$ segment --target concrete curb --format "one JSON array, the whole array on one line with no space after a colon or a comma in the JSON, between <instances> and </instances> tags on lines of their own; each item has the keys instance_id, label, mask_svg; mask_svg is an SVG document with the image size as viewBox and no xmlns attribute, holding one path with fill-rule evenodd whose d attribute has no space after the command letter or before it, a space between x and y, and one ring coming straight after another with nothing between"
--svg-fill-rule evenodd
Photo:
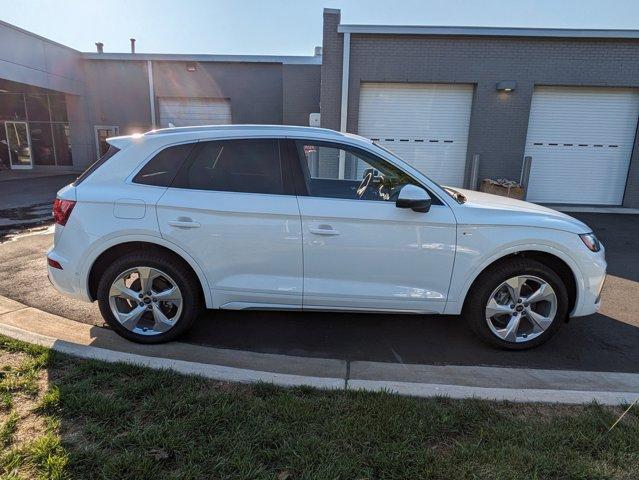
<instances>
[{"instance_id":1,"label":"concrete curb","mask_svg":"<svg viewBox=\"0 0 639 480\"><path fill-rule=\"evenodd\" d=\"M398 365L372 362L352 362L351 368L343 368L343 360L318 359L280 355L227 351L206 347L190 346L176 342L162 346L142 346L121 340L116 334L103 328L82 324L29 307L0 295L0 334L78 357L113 362L122 362L157 369L169 369L184 374L197 375L211 379L244 383L265 382L287 387L304 385L318 388L375 391L386 391L402 395L422 397L444 396L457 399L468 398L503 401L581 404L595 401L607 405L620 405L632 403L639 395L639 374L611 372L577 372L473 366ZM183 358L223 361L237 365L259 365L276 371L259 370L197 361L188 361ZM164 349L172 349L172 358L161 357ZM185 355L185 351L200 349L200 355ZM91 345L96 341L101 342L99 346ZM140 352L148 352L156 355L145 355ZM565 388L550 388L558 385ZM202 351L212 353L202 355Z\"/></svg>"},{"instance_id":2,"label":"concrete curb","mask_svg":"<svg viewBox=\"0 0 639 480\"><path fill-rule=\"evenodd\" d=\"M293 386L304 385L327 389L342 389L346 386L343 378L329 378L284 374L236 368L224 366L146 356L135 354L76 344L24 330L8 325L0 324L0 334L19 340L43 346L59 352L87 359L92 359L110 362L120 362L157 369L163 369L172 370L183 374L196 375L217 380L244 383L266 382L282 386Z\"/></svg>"}]
</instances>

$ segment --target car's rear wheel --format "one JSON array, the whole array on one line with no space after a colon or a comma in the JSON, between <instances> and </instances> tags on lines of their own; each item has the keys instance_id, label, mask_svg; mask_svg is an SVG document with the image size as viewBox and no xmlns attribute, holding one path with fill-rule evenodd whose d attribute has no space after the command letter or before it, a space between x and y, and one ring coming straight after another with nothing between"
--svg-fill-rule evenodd
<instances>
[{"instance_id":1,"label":"car's rear wheel","mask_svg":"<svg viewBox=\"0 0 639 480\"><path fill-rule=\"evenodd\" d=\"M174 339L188 329L197 316L201 306L200 291L197 280L189 269L176 259L151 252L134 252L121 257L106 269L100 280L97 294L100 310L107 323L119 334L125 338L140 343L160 343Z\"/></svg>"},{"instance_id":2,"label":"car's rear wheel","mask_svg":"<svg viewBox=\"0 0 639 480\"><path fill-rule=\"evenodd\" d=\"M566 287L560 277L551 269L545 265L536 261L524 258L507 260L481 274L470 291L464 310L464 314L470 326L480 338L497 347L514 350L522 350L537 346L548 340L558 329L568 313L568 296Z\"/></svg>"}]
</instances>

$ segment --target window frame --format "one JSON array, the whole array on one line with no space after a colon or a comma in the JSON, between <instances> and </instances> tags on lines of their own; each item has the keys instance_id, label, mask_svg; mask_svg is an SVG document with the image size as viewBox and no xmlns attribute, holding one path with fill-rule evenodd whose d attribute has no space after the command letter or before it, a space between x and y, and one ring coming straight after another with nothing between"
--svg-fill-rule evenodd
<instances>
[{"instance_id":1,"label":"window frame","mask_svg":"<svg viewBox=\"0 0 639 480\"><path fill-rule=\"evenodd\" d=\"M307 160L301 149L305 142L308 144L343 150L353 153L357 156L361 156L363 161L368 157L374 157L380 161L390 165L403 173L411 179L415 185L424 189L430 196L432 200L432 205L446 205L432 189L427 186L410 174L385 158L375 153L357 146L328 140L323 140L308 138L289 138L289 154L296 165L291 170L294 175L294 182L298 196L308 196L308 197L361 202L375 202L394 205L396 203L388 200L356 199L342 198L336 197L311 195L307 179L310 181L311 177L308 169Z\"/></svg>"},{"instance_id":2,"label":"window frame","mask_svg":"<svg viewBox=\"0 0 639 480\"><path fill-rule=\"evenodd\" d=\"M296 195L296 190L293 184L293 179L291 169L290 157L287 151L286 139L284 137L272 136L258 136L254 137L232 137L220 138L198 139L197 143L188 156L182 163L171 183L170 188L178 189L188 191L250 195L276 195L280 196L285 195L292 196ZM208 143L257 141L261 140L268 141L273 141L277 143L277 157L279 161L281 171L282 189L282 193L270 193L243 191L201 189L178 186L175 183L184 169L188 168L195 160Z\"/></svg>"}]
</instances>

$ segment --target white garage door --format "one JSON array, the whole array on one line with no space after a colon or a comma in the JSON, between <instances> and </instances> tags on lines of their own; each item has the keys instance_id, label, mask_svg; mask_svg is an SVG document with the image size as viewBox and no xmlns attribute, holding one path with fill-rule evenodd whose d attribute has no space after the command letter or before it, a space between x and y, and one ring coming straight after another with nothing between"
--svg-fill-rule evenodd
<instances>
[{"instance_id":1,"label":"white garage door","mask_svg":"<svg viewBox=\"0 0 639 480\"><path fill-rule=\"evenodd\" d=\"M230 102L225 99L193 98L159 98L159 108L161 127L168 127L170 123L177 127L188 126L223 124L231 124L231 111Z\"/></svg>"},{"instance_id":2,"label":"white garage door","mask_svg":"<svg viewBox=\"0 0 639 480\"><path fill-rule=\"evenodd\" d=\"M375 140L436 181L449 186L463 186L473 89L473 85L434 84L362 83L360 93L359 116L359 134Z\"/></svg>"},{"instance_id":3,"label":"white garage door","mask_svg":"<svg viewBox=\"0 0 639 480\"><path fill-rule=\"evenodd\" d=\"M536 87L533 94L525 153L533 158L527 199L534 202L547 203L617 205L622 203L639 113L639 92L632 89L614 88L558 87Z\"/></svg>"}]
</instances>

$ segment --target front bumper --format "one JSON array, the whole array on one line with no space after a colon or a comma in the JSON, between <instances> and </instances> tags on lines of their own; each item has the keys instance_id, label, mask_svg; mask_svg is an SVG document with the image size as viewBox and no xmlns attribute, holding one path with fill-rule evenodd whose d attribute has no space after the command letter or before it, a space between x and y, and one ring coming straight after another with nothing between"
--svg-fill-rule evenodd
<instances>
[{"instance_id":1,"label":"front bumper","mask_svg":"<svg viewBox=\"0 0 639 480\"><path fill-rule=\"evenodd\" d=\"M578 288L576 304L570 316L575 317L590 315L598 312L601 306L602 292L606 277L607 263L605 259L605 251L602 244L600 252L587 254L586 261L582 261L580 265L583 275L583 286Z\"/></svg>"}]
</instances>

